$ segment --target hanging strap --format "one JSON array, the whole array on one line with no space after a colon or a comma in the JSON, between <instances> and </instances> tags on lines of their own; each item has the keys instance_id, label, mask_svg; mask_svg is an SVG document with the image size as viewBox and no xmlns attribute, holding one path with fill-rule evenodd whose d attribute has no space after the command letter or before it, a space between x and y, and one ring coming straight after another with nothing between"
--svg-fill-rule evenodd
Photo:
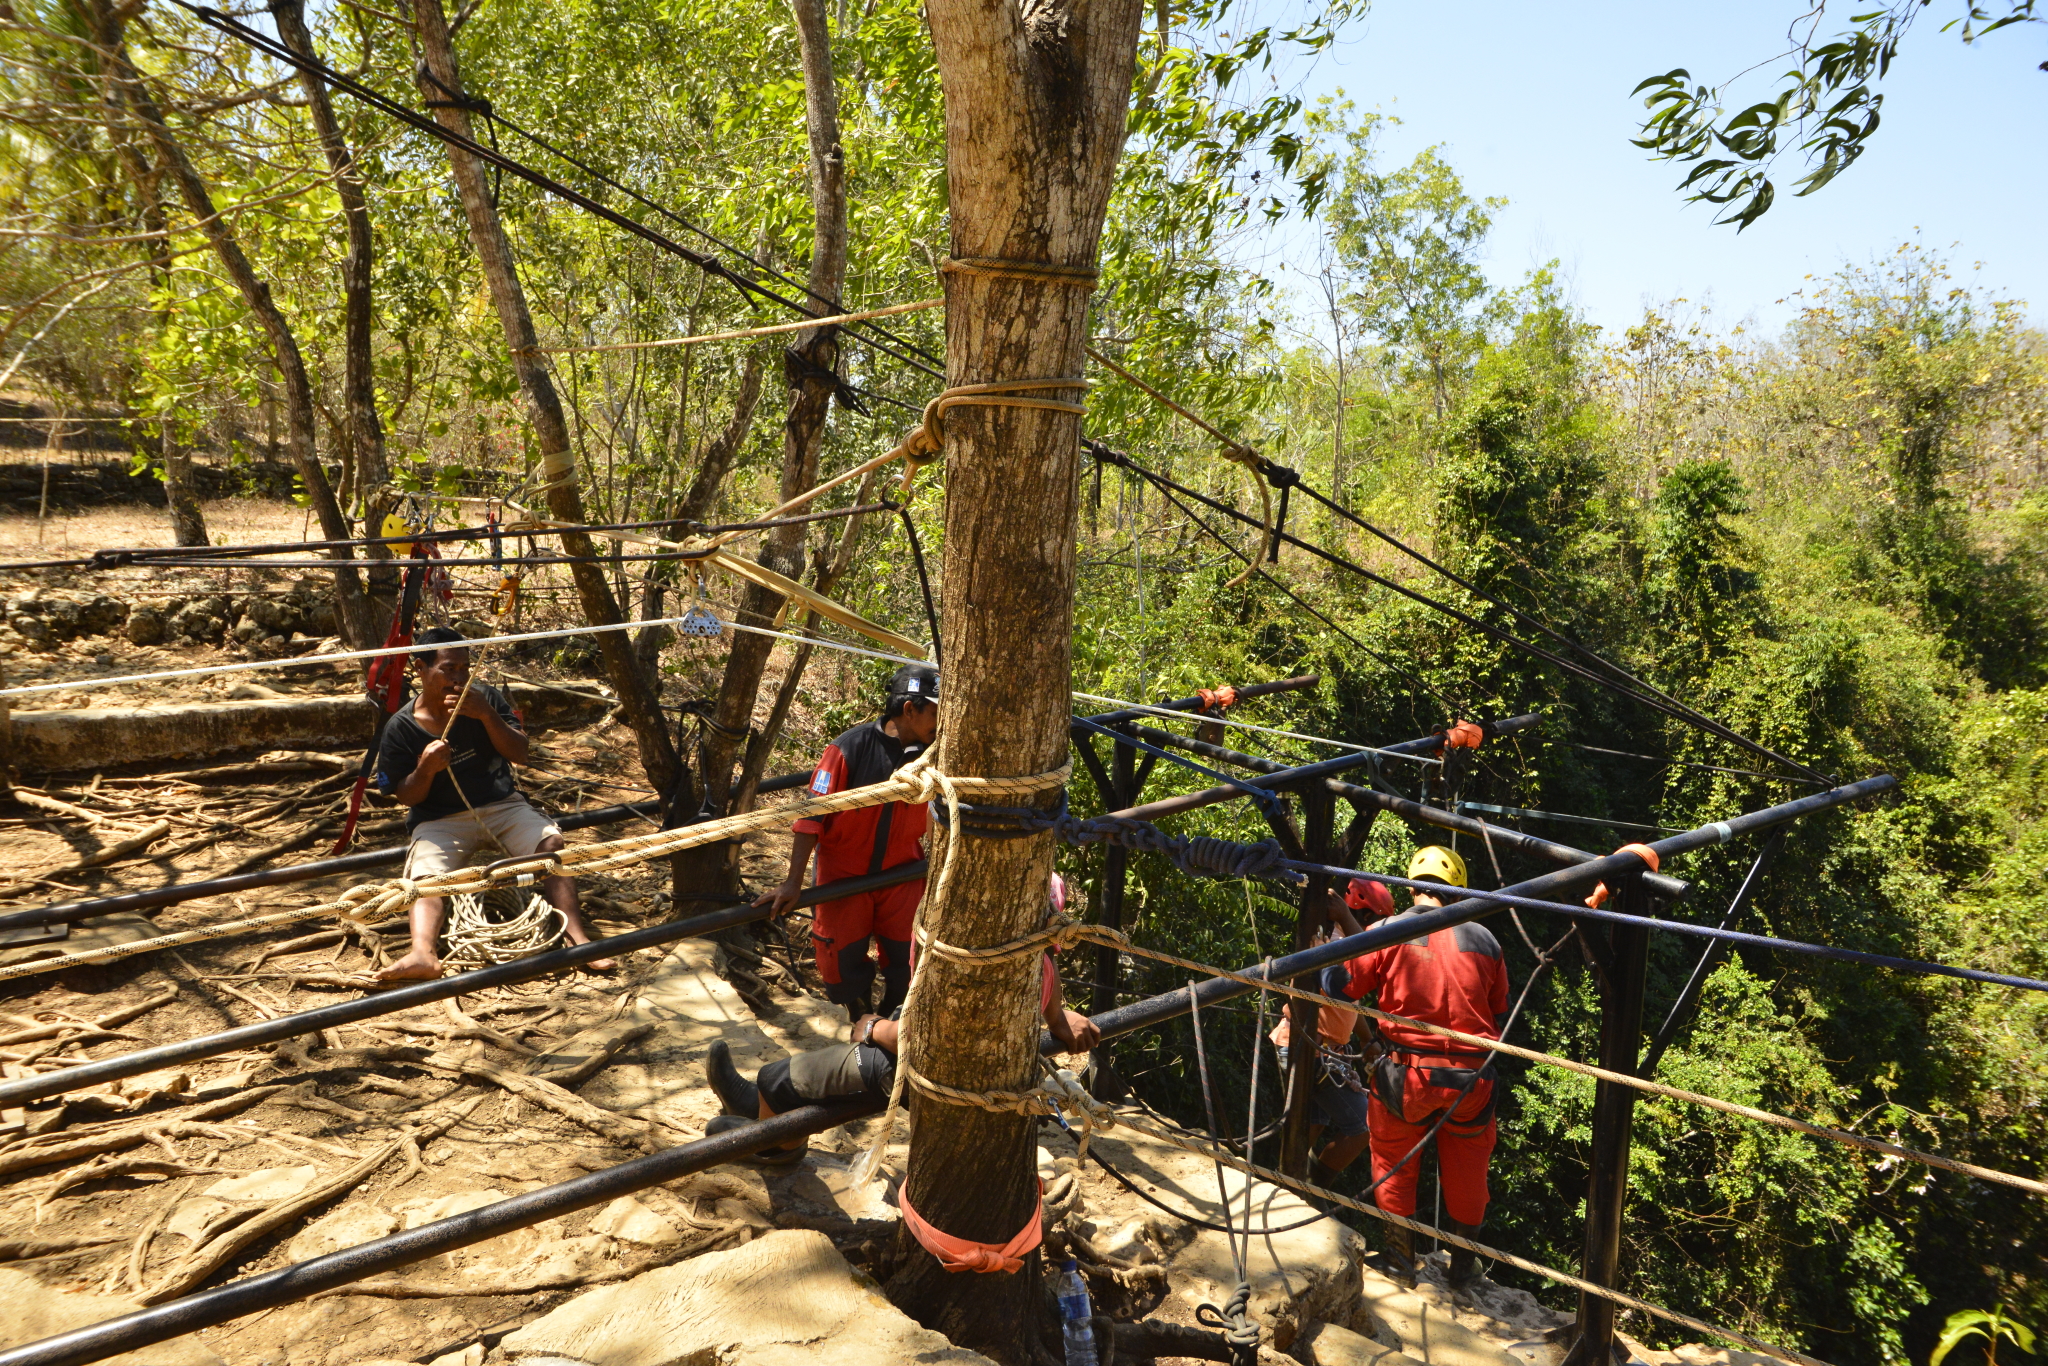
<instances>
[{"instance_id":1,"label":"hanging strap","mask_svg":"<svg viewBox=\"0 0 2048 1366\"><path fill-rule=\"evenodd\" d=\"M379 703L383 719L388 719L405 700L404 680L407 655L386 655L371 661L366 671L366 693ZM344 828L328 857L339 856L351 844L355 836L368 781L380 754L383 723L381 719L366 749L349 800ZM408 568L398 606L384 643L385 649L410 645L424 577L424 566L416 563Z\"/></svg>"},{"instance_id":2,"label":"hanging strap","mask_svg":"<svg viewBox=\"0 0 2048 1366\"><path fill-rule=\"evenodd\" d=\"M946 1272L1014 1273L1022 1269L1024 1257L1041 1244L1043 1235L1043 1199L1044 1181L1040 1178L1038 1202L1027 1225L1006 1243L998 1245L965 1240L940 1231L920 1217L912 1207L906 1181L898 1196L904 1225L921 1247L933 1255Z\"/></svg>"}]
</instances>

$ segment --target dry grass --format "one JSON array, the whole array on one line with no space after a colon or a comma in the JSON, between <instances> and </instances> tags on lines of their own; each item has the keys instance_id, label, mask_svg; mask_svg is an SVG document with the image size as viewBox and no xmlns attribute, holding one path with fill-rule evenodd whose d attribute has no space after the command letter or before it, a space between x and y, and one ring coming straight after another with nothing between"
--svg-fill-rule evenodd
<instances>
[{"instance_id":1,"label":"dry grass","mask_svg":"<svg viewBox=\"0 0 2048 1366\"><path fill-rule=\"evenodd\" d=\"M0 556L15 559L52 558L110 547L174 545L166 509L129 504L116 504L82 509L53 510L45 522L24 513L0 515ZM208 529L216 542L242 543L301 540L308 532L306 511L285 500L237 499L212 500L202 505Z\"/></svg>"}]
</instances>

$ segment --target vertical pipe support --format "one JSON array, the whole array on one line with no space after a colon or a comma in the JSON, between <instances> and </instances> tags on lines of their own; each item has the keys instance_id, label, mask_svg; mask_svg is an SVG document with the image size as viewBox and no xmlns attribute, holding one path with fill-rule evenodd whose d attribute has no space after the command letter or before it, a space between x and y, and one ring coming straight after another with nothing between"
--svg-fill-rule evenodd
<instances>
[{"instance_id":1,"label":"vertical pipe support","mask_svg":"<svg viewBox=\"0 0 2048 1366\"><path fill-rule=\"evenodd\" d=\"M1113 843L1106 848L1098 915L1099 925L1112 930L1122 930L1128 851L1123 845ZM1135 804L1138 786L1135 765L1137 751L1127 744L1114 744L1110 758L1111 790L1103 794L1105 811L1121 810ZM1117 949L1103 944L1096 949L1089 1014L1101 1014L1116 1007L1120 959Z\"/></svg>"},{"instance_id":2,"label":"vertical pipe support","mask_svg":"<svg viewBox=\"0 0 2048 1366\"><path fill-rule=\"evenodd\" d=\"M1610 1288L1619 1288L1622 1223L1626 1197L1636 1091L1632 1088L1601 1080L1596 1084L1582 1273L1585 1279ZM1610 925L1610 968L1601 992L1600 1067L1634 1075L1641 1041L1647 960L1648 926L1638 923ZM1574 1344L1564 1366L1608 1366L1612 1354L1616 1321L1616 1304L1582 1292L1579 1297ZM1618 909L1634 915L1647 915L1649 899L1639 874L1619 879ZM1581 935L1601 932L1582 919Z\"/></svg>"},{"instance_id":3,"label":"vertical pipe support","mask_svg":"<svg viewBox=\"0 0 2048 1366\"><path fill-rule=\"evenodd\" d=\"M1320 1073L1319 1009L1315 1003L1297 999L1287 1003L1291 1022L1287 1107L1281 1143L1280 1170L1290 1176L1306 1179L1310 1154L1310 1101ZM1328 863L1334 861L1335 796L1322 783L1310 782L1297 789L1303 806L1303 844L1312 862ZM1316 944L1326 926L1329 877L1311 874L1302 892L1293 947L1297 953Z\"/></svg>"}]
</instances>

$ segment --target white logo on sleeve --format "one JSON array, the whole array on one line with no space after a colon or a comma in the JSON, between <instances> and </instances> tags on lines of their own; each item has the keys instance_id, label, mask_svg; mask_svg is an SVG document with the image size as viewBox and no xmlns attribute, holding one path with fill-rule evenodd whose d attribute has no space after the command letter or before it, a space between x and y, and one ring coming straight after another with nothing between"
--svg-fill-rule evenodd
<instances>
[{"instance_id":1,"label":"white logo on sleeve","mask_svg":"<svg viewBox=\"0 0 2048 1366\"><path fill-rule=\"evenodd\" d=\"M811 790L818 795L828 795L831 789L832 780L829 772L821 769L815 775L811 785Z\"/></svg>"}]
</instances>

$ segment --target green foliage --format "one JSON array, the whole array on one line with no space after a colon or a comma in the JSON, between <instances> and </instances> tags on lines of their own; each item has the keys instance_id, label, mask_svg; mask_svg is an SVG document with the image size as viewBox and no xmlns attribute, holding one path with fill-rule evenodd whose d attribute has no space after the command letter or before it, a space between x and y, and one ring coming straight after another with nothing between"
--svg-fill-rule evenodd
<instances>
[{"instance_id":1,"label":"green foliage","mask_svg":"<svg viewBox=\"0 0 2048 1366\"><path fill-rule=\"evenodd\" d=\"M1728 207L1718 221L1744 229L1768 211L1777 196L1772 170L1779 159L1795 150L1804 155L1806 171L1795 184L1795 195L1806 196L1825 186L1860 157L1879 127L1884 95L1877 89L1896 58L1905 35L1932 0L1894 0L1850 17L1852 28L1816 44L1824 3L1791 19L1793 66L1775 95L1731 113L1725 105L1725 89L1696 83L1684 67L1646 78L1636 88L1649 111L1636 144L1662 159L1693 167L1680 183L1691 199ZM2036 0L2008 0L1989 8L1966 0L1944 30L1959 28L1966 44L2012 24L2038 22Z\"/></svg>"},{"instance_id":2,"label":"green foliage","mask_svg":"<svg viewBox=\"0 0 2048 1366\"><path fill-rule=\"evenodd\" d=\"M1928 1366L1939 1366L1951 1350L1970 1337L1984 1338L1987 1363L1995 1366L1998 1342L2002 1339L2011 1342L2025 1352L2033 1354L2035 1337L2031 1329L2006 1315L2002 1308L1989 1311L1973 1310L1961 1311L1950 1316L1935 1350L1929 1359Z\"/></svg>"}]
</instances>

